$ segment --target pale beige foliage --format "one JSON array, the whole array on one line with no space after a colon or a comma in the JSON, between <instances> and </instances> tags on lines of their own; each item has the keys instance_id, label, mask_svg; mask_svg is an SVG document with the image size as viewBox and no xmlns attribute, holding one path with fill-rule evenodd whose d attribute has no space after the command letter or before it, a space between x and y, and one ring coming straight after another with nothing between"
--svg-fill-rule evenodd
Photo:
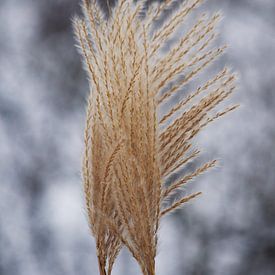
<instances>
[{"instance_id":1,"label":"pale beige foliage","mask_svg":"<svg viewBox=\"0 0 275 275\"><path fill-rule=\"evenodd\" d=\"M109 18L107 19L98 4L94 1L83 0L84 17L74 19L75 32L86 66L91 90L88 100L83 167L84 189L87 211L91 230L96 240L97 252L99 262L100 274L111 274L113 264L122 246L126 246L140 265L143 274L150 275L155 274L155 259L157 247L157 234L161 217L201 194L197 193L172 201L173 193L183 187L186 183L214 166L216 161L207 162L193 172L172 183L168 187L164 184L167 177L197 157L200 152L192 146L192 140L206 125L237 107L231 107L219 112L213 110L217 105L231 95L235 87L235 76L226 68L178 102L164 115L159 118L159 106L180 92L202 71L224 52L225 47L215 48L212 43L216 36L215 30L220 17L218 13L210 17L203 14L167 52L163 54L162 47L173 35L194 9L201 4L202 0L187 0L182 2L174 13L168 16L163 24L157 29L153 27L165 11L173 5L173 0L153 5L146 11L144 1L119 0L115 7L109 7ZM139 16L145 12L145 16Z\"/></svg>"}]
</instances>

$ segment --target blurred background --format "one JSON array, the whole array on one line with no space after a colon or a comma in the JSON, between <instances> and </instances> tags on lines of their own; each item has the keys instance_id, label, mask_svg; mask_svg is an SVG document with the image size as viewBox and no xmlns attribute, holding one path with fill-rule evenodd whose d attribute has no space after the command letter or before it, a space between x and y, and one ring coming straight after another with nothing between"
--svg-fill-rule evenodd
<instances>
[{"instance_id":1,"label":"blurred background","mask_svg":"<svg viewBox=\"0 0 275 275\"><path fill-rule=\"evenodd\" d=\"M71 23L72 16L80 13L79 0L0 0L0 275L75 275L98 274L94 242L89 232L85 216L81 180L82 133L84 128L86 100L88 85L75 44ZM275 0L210 0L201 8L206 11L222 10L224 18L220 28L222 41L226 41L231 46L220 62L230 64L240 74L240 85L233 101L241 103L242 107L222 120L215 123L202 133L197 140L207 156L220 158L220 167L191 184L193 189L203 191L203 196L163 220L161 225L159 251L157 259L157 275L239 275L243 274L258 275L275 275L275 55ZM140 274L139 267L124 250L116 263L113 275Z\"/></svg>"}]
</instances>

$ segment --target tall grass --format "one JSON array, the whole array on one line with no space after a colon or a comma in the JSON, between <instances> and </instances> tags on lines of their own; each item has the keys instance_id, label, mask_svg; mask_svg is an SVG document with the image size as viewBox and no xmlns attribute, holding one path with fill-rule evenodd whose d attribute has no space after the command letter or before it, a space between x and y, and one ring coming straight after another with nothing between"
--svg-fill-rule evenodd
<instances>
[{"instance_id":1,"label":"tall grass","mask_svg":"<svg viewBox=\"0 0 275 275\"><path fill-rule=\"evenodd\" d=\"M88 100L83 167L84 190L90 227L96 243L100 274L111 274L113 265L122 247L126 246L139 264L144 275L155 275L155 261L158 239L157 235L161 218L202 193L198 192L174 200L174 194L189 181L215 166L215 160L204 163L194 171L173 182L168 187L165 183L168 177L199 156L200 151L192 145L192 141L197 134L210 123L236 108L235 105L222 110L216 110L217 106L232 94L235 87L235 76L226 68L217 73L199 87L191 91L172 107L163 115L159 114L160 107L176 95L180 95L198 75L224 52L225 46L217 48L213 45L216 35L216 27L220 18L219 13L211 16L203 14L167 52L163 51L164 44L174 37L175 33L193 11L201 4L202 0L187 0L180 3L176 11L171 14L165 12L174 4L174 0L167 0L161 4L155 3L146 8L146 1L119 0L113 8L108 5L108 20L96 1L83 0L83 18L74 18L74 27L88 76L91 90ZM163 13L167 17L162 24ZM156 22L160 25L157 29Z\"/></svg>"}]
</instances>

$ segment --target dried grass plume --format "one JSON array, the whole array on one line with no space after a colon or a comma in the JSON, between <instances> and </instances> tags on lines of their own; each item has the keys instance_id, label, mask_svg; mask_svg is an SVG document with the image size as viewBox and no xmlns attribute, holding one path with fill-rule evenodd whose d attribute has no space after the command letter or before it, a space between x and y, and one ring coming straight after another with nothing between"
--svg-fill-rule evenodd
<instances>
[{"instance_id":1,"label":"dried grass plume","mask_svg":"<svg viewBox=\"0 0 275 275\"><path fill-rule=\"evenodd\" d=\"M186 174L180 179L173 182L167 186L165 179L199 156L200 151L191 144L194 138L206 125L238 107L234 106L216 111L217 106L232 94L235 87L235 77L226 67L195 89L187 92L193 80L224 52L225 46L216 48L213 43L216 37L216 27L220 18L219 14L210 15L202 14L167 51L162 50L166 44L195 9L201 4L202 0L186 0L180 3L174 13L166 13L174 4L174 0L151 4L148 9L145 1L119 0L113 8L108 4L108 19L95 0L83 0L83 17L74 19L75 32L89 78L90 92L88 100L83 167L84 190L88 218L92 234L95 238L100 272L101 275L110 274L116 258L122 247L126 246L139 264L144 275L155 275L155 260L158 240L157 235L161 218L199 195L200 191L174 200L174 193L194 178L215 166L215 160L204 163L194 171ZM165 114L160 115L159 108L178 95L182 99L174 104Z\"/></svg>"}]
</instances>

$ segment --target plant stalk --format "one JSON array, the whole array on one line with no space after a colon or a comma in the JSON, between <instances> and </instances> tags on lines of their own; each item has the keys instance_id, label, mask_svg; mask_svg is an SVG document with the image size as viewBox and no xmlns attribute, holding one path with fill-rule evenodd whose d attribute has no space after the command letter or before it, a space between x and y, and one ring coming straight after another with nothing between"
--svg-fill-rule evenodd
<instances>
[{"instance_id":1,"label":"plant stalk","mask_svg":"<svg viewBox=\"0 0 275 275\"><path fill-rule=\"evenodd\" d=\"M105 266L102 262L99 256L98 259L98 263L99 271L100 275L107 275L107 273L105 269Z\"/></svg>"}]
</instances>

